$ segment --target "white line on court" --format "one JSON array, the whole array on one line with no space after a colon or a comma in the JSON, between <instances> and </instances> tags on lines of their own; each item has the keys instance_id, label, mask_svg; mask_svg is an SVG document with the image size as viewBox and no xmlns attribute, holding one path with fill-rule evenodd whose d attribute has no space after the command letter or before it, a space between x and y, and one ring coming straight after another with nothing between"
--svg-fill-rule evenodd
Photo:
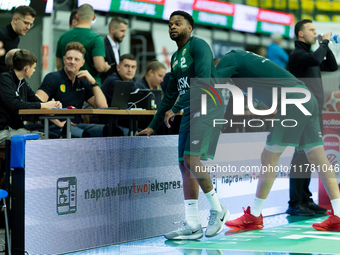
<instances>
[{"instance_id":1,"label":"white line on court","mask_svg":"<svg viewBox=\"0 0 340 255\"><path fill-rule=\"evenodd\" d=\"M336 240L340 240L340 238L338 237L329 237L313 235L292 235L283 237L279 238L281 239L295 239L310 238L319 239Z\"/></svg>"}]
</instances>

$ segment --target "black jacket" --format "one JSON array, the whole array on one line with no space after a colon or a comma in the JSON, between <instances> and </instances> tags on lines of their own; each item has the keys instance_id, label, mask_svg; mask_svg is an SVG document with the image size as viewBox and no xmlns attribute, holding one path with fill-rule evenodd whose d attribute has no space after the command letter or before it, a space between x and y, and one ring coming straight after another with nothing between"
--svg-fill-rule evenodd
<instances>
[{"instance_id":1,"label":"black jacket","mask_svg":"<svg viewBox=\"0 0 340 255\"><path fill-rule=\"evenodd\" d=\"M110 75L116 72L117 72L116 65L117 64L111 44L108 38L106 37L104 38L105 52L105 56L106 54L105 61L112 66L111 67L106 73L103 73L100 75L102 83L103 84L106 78Z\"/></svg>"},{"instance_id":2,"label":"black jacket","mask_svg":"<svg viewBox=\"0 0 340 255\"><path fill-rule=\"evenodd\" d=\"M4 129L7 125L14 129L22 128L23 126L22 116L18 114L19 109L41 109L41 100L37 97L35 95L34 91L30 87L28 83L24 79L20 81L13 70L8 71L0 74L0 130Z\"/></svg>"},{"instance_id":3,"label":"black jacket","mask_svg":"<svg viewBox=\"0 0 340 255\"><path fill-rule=\"evenodd\" d=\"M336 71L338 68L336 60L332 51L328 48L329 40L323 40L320 44L319 48L314 52L311 51L311 45L305 43L300 41L295 41L295 48L290 54L288 63L287 68L292 74L304 82L317 99L319 106L319 114L321 114L323 108L324 100L324 93L322 83L321 75L321 71Z\"/></svg>"},{"instance_id":4,"label":"black jacket","mask_svg":"<svg viewBox=\"0 0 340 255\"><path fill-rule=\"evenodd\" d=\"M10 23L9 25L0 28L0 41L2 41L4 46L2 47L5 49L6 53L10 50L16 48L18 48L18 45L20 41L19 35L14 31ZM5 64L5 56L1 56L3 57L0 57L0 72L4 72L8 71Z\"/></svg>"}]
</instances>

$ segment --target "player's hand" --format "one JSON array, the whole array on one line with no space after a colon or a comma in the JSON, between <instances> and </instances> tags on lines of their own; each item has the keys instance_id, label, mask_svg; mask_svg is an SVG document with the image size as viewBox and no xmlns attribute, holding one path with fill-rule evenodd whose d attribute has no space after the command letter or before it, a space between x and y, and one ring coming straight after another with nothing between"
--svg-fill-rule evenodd
<instances>
[{"instance_id":1,"label":"player's hand","mask_svg":"<svg viewBox=\"0 0 340 255\"><path fill-rule=\"evenodd\" d=\"M325 40L326 39L330 41L331 40L330 36L331 38L331 33L333 32L326 32L328 33L323 33L322 38L322 40Z\"/></svg>"},{"instance_id":2,"label":"player's hand","mask_svg":"<svg viewBox=\"0 0 340 255\"><path fill-rule=\"evenodd\" d=\"M76 76L79 78L83 79L87 81L91 84L94 84L96 81L92 76L87 70L82 70L78 72Z\"/></svg>"},{"instance_id":3,"label":"player's hand","mask_svg":"<svg viewBox=\"0 0 340 255\"><path fill-rule=\"evenodd\" d=\"M51 102L55 102L55 108L62 108L62 103L59 101L55 101L54 97L53 99L52 97Z\"/></svg>"},{"instance_id":4,"label":"player's hand","mask_svg":"<svg viewBox=\"0 0 340 255\"><path fill-rule=\"evenodd\" d=\"M169 122L169 120L173 121L175 116L177 115L173 113L172 109L171 109L165 113L164 122L169 129L171 126Z\"/></svg>"},{"instance_id":5,"label":"player's hand","mask_svg":"<svg viewBox=\"0 0 340 255\"><path fill-rule=\"evenodd\" d=\"M147 135L148 139L150 136L154 131L152 128L147 127L147 128L137 133L135 136L138 136Z\"/></svg>"},{"instance_id":6,"label":"player's hand","mask_svg":"<svg viewBox=\"0 0 340 255\"><path fill-rule=\"evenodd\" d=\"M55 101L53 98L52 100L47 102L41 103L41 109L47 109L58 108L62 108L62 103L59 101Z\"/></svg>"}]
</instances>

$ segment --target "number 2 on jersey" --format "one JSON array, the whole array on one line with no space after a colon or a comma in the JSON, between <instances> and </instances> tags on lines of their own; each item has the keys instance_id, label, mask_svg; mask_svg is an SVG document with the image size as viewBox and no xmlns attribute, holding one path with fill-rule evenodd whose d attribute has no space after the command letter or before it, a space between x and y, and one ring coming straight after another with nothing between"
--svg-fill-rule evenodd
<instances>
[{"instance_id":1,"label":"number 2 on jersey","mask_svg":"<svg viewBox=\"0 0 340 255\"><path fill-rule=\"evenodd\" d=\"M186 60L183 56L181 59L181 68L186 68L187 67Z\"/></svg>"}]
</instances>

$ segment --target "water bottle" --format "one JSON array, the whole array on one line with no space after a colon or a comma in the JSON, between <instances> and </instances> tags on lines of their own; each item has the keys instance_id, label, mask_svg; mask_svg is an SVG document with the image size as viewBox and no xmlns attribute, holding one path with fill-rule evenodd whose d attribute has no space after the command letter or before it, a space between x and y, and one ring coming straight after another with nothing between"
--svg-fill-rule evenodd
<instances>
[{"instance_id":1,"label":"water bottle","mask_svg":"<svg viewBox=\"0 0 340 255\"><path fill-rule=\"evenodd\" d=\"M338 44L336 43L340 43L340 35L338 34L331 34L330 38L330 42ZM319 41L323 40L322 39L323 34L318 34L316 37L317 40Z\"/></svg>"},{"instance_id":2,"label":"water bottle","mask_svg":"<svg viewBox=\"0 0 340 255\"><path fill-rule=\"evenodd\" d=\"M331 42L336 43L340 43L340 35L338 34L331 34Z\"/></svg>"}]
</instances>

